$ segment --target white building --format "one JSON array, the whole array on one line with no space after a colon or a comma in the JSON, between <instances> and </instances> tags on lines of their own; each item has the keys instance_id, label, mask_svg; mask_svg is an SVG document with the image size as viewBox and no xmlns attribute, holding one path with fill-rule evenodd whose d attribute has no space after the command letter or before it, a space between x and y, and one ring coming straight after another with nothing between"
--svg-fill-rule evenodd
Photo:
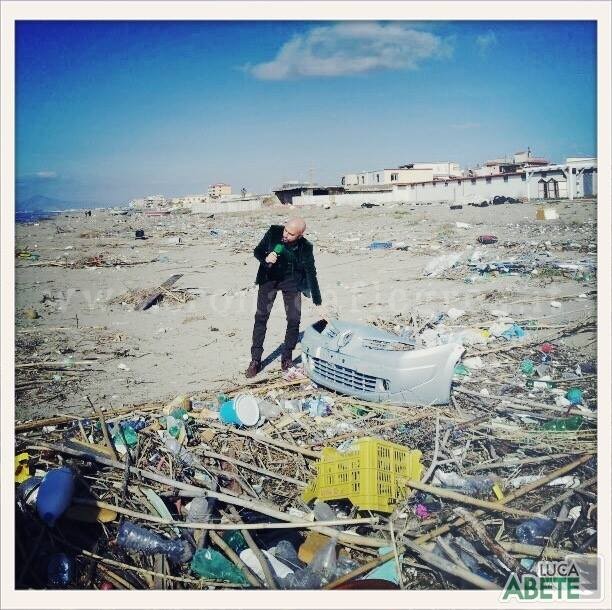
<instances>
[{"instance_id":1,"label":"white building","mask_svg":"<svg viewBox=\"0 0 612 610\"><path fill-rule=\"evenodd\" d=\"M231 186L225 183L216 183L208 187L208 196L216 199L225 196L231 195Z\"/></svg>"},{"instance_id":2,"label":"white building","mask_svg":"<svg viewBox=\"0 0 612 610\"><path fill-rule=\"evenodd\" d=\"M433 163L414 163L402 165L396 168L366 171L344 175L341 180L341 184L346 187L357 186L367 186L371 187L408 184L423 181L446 178L453 176L461 176L461 170L458 164L451 162L437 162Z\"/></svg>"},{"instance_id":3,"label":"white building","mask_svg":"<svg viewBox=\"0 0 612 610\"><path fill-rule=\"evenodd\" d=\"M152 195L142 198L132 199L129 203L129 207L134 208L138 208L155 209L159 208L164 207L168 204L168 200L164 196L160 195Z\"/></svg>"},{"instance_id":4,"label":"white building","mask_svg":"<svg viewBox=\"0 0 612 610\"><path fill-rule=\"evenodd\" d=\"M545 166L551 163L546 159L542 158L532 157L530 149L515 153L510 159L506 158L489 160L473 169L467 171L465 175L469 177L474 176L490 176L500 174L509 174L518 172L526 168Z\"/></svg>"},{"instance_id":5,"label":"white building","mask_svg":"<svg viewBox=\"0 0 612 610\"><path fill-rule=\"evenodd\" d=\"M360 204L366 201L383 203L404 202L477 203L491 200L497 196L512 197L516 199L527 201L535 199L569 199L593 197L597 195L597 158L568 158L564 164L528 166L519 171L492 174L455 177L447 179L432 179L406 184L395 184L390 188L373 191L367 187L361 192L356 188L346 189L346 193L315 196L304 195L293 198L293 205L323 204L350 205Z\"/></svg>"}]
</instances>

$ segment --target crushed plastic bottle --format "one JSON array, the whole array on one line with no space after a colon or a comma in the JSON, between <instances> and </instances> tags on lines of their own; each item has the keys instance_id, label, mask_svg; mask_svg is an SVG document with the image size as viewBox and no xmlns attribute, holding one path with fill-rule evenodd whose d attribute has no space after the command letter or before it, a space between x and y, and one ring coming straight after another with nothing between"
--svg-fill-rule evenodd
<instances>
[{"instance_id":1,"label":"crushed plastic bottle","mask_svg":"<svg viewBox=\"0 0 612 610\"><path fill-rule=\"evenodd\" d=\"M141 552L147 555L162 554L166 556L174 563L186 563L192 556L192 551L190 546L187 541L179 539L167 539L145 528L128 521L124 521L119 528L117 539L118 545L125 550Z\"/></svg>"},{"instance_id":2,"label":"crushed plastic bottle","mask_svg":"<svg viewBox=\"0 0 612 610\"><path fill-rule=\"evenodd\" d=\"M120 431L116 425L115 430L112 436L113 443L117 446L118 445L125 446L126 442L128 447L135 447L138 441L138 436L137 432L130 424L126 423L120 423Z\"/></svg>"},{"instance_id":3,"label":"crushed plastic bottle","mask_svg":"<svg viewBox=\"0 0 612 610\"><path fill-rule=\"evenodd\" d=\"M305 565L299 558L296 550L292 543L287 540L280 540L274 549L274 555L276 558L294 571L302 569Z\"/></svg>"},{"instance_id":4,"label":"crushed plastic bottle","mask_svg":"<svg viewBox=\"0 0 612 610\"><path fill-rule=\"evenodd\" d=\"M493 487L497 481L496 477L492 476L471 476L463 477L454 472L445 472L437 468L433 480L444 487L455 489L465 494L483 497L490 497Z\"/></svg>"},{"instance_id":5,"label":"crushed plastic bottle","mask_svg":"<svg viewBox=\"0 0 612 610\"><path fill-rule=\"evenodd\" d=\"M555 521L545 518L534 518L520 524L516 529L516 536L520 543L541 545L544 543L544 539L552 532L555 526Z\"/></svg>"},{"instance_id":6,"label":"crushed plastic bottle","mask_svg":"<svg viewBox=\"0 0 612 610\"><path fill-rule=\"evenodd\" d=\"M203 578L216 581L224 581L236 584L249 585L248 581L241 571L231 562L220 553L213 549L208 548L206 549L198 549L193 556L190 566L190 570L194 573Z\"/></svg>"},{"instance_id":7,"label":"crushed plastic bottle","mask_svg":"<svg viewBox=\"0 0 612 610\"><path fill-rule=\"evenodd\" d=\"M231 549L239 555L243 551L249 547L241 532L237 530L227 531L221 536Z\"/></svg>"},{"instance_id":8,"label":"crushed plastic bottle","mask_svg":"<svg viewBox=\"0 0 612 610\"><path fill-rule=\"evenodd\" d=\"M178 420L171 415L170 415L165 418L165 425L166 429L171 436L177 439L181 432L181 430L184 426L182 420Z\"/></svg>"},{"instance_id":9,"label":"crushed plastic bottle","mask_svg":"<svg viewBox=\"0 0 612 610\"><path fill-rule=\"evenodd\" d=\"M337 570L336 547L336 539L331 539L328 543L323 546L316 554L308 566L289 575L279 581L281 588L286 589L319 589L332 580L333 580Z\"/></svg>"},{"instance_id":10,"label":"crushed plastic bottle","mask_svg":"<svg viewBox=\"0 0 612 610\"><path fill-rule=\"evenodd\" d=\"M51 555L47 566L47 583L50 587L57 588L66 588L73 581L75 569L74 560L69 556L64 553L56 553Z\"/></svg>"},{"instance_id":11,"label":"crushed plastic bottle","mask_svg":"<svg viewBox=\"0 0 612 610\"><path fill-rule=\"evenodd\" d=\"M190 503L186 519L187 522L198 523L206 523L210 520L212 508L212 503L205 497L199 496L194 498Z\"/></svg>"},{"instance_id":12,"label":"crushed plastic bottle","mask_svg":"<svg viewBox=\"0 0 612 610\"><path fill-rule=\"evenodd\" d=\"M74 474L70 468L65 467L48 471L39 487L36 505L37 511L42 520L52 528L71 503L74 491Z\"/></svg>"},{"instance_id":13,"label":"crushed plastic bottle","mask_svg":"<svg viewBox=\"0 0 612 610\"><path fill-rule=\"evenodd\" d=\"M575 415L565 418L555 419L544 423L541 427L543 430L552 431L574 431L579 429L583 422L583 417L580 415Z\"/></svg>"},{"instance_id":14,"label":"crushed plastic bottle","mask_svg":"<svg viewBox=\"0 0 612 610\"><path fill-rule=\"evenodd\" d=\"M314 519L317 521L332 521L337 519L337 516L335 512L326 502L322 501L316 500L314 504Z\"/></svg>"},{"instance_id":15,"label":"crushed plastic bottle","mask_svg":"<svg viewBox=\"0 0 612 610\"><path fill-rule=\"evenodd\" d=\"M196 456L186 449L172 436L166 436L164 440L166 448L180 461L187 466L198 467L202 465Z\"/></svg>"}]
</instances>

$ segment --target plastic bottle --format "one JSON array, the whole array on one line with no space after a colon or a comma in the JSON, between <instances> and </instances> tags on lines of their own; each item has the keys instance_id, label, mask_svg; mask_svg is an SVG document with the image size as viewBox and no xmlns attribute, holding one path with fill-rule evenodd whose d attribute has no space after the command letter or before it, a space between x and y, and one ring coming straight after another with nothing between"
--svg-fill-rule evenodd
<instances>
[{"instance_id":1,"label":"plastic bottle","mask_svg":"<svg viewBox=\"0 0 612 610\"><path fill-rule=\"evenodd\" d=\"M299 558L295 547L287 540L280 540L276 545L274 552L274 556L280 561L295 571L303 568L305 565Z\"/></svg>"},{"instance_id":2,"label":"plastic bottle","mask_svg":"<svg viewBox=\"0 0 612 610\"><path fill-rule=\"evenodd\" d=\"M179 421L184 421L188 419L188 411L181 407L172 411L170 415L176 420Z\"/></svg>"},{"instance_id":3,"label":"plastic bottle","mask_svg":"<svg viewBox=\"0 0 612 610\"><path fill-rule=\"evenodd\" d=\"M543 539L549 535L553 530L556 522L545 518L534 518L520 524L516 529L516 536L519 542L527 544L536 544L541 545L544 541Z\"/></svg>"},{"instance_id":4,"label":"plastic bottle","mask_svg":"<svg viewBox=\"0 0 612 610\"><path fill-rule=\"evenodd\" d=\"M137 551L148 555L159 554L166 555L173 563L183 563L188 561L192 556L191 548L186 540L176 539L166 539L159 535L147 529L125 520L118 529L117 542L120 547L129 551Z\"/></svg>"},{"instance_id":5,"label":"plastic bottle","mask_svg":"<svg viewBox=\"0 0 612 610\"><path fill-rule=\"evenodd\" d=\"M138 441L138 435L136 431L130 424L126 423L121 423L121 430L116 432L116 436L117 436L121 443L123 443L123 439L125 439L125 443L130 447L134 447Z\"/></svg>"},{"instance_id":6,"label":"plastic bottle","mask_svg":"<svg viewBox=\"0 0 612 610\"><path fill-rule=\"evenodd\" d=\"M248 581L241 571L231 562L220 553L213 549L198 549L195 553L191 562L190 567L192 572L203 578L218 581L226 581L231 583L249 585Z\"/></svg>"},{"instance_id":7,"label":"plastic bottle","mask_svg":"<svg viewBox=\"0 0 612 610\"><path fill-rule=\"evenodd\" d=\"M179 461L188 466L197 467L201 467L201 463L196 456L182 446L176 439L171 436L166 436L164 440L166 448L170 451L170 453L176 457Z\"/></svg>"},{"instance_id":8,"label":"plastic bottle","mask_svg":"<svg viewBox=\"0 0 612 610\"><path fill-rule=\"evenodd\" d=\"M166 417L165 424L166 428L168 432L172 437L177 438L179 435L183 426L183 422L177 419L171 415Z\"/></svg>"},{"instance_id":9,"label":"plastic bottle","mask_svg":"<svg viewBox=\"0 0 612 610\"><path fill-rule=\"evenodd\" d=\"M283 589L319 589L333 579L337 569L336 550L336 540L332 539L318 551L309 565L303 569L290 574L280 581L279 583Z\"/></svg>"},{"instance_id":10,"label":"plastic bottle","mask_svg":"<svg viewBox=\"0 0 612 610\"><path fill-rule=\"evenodd\" d=\"M554 431L574 431L579 429L583 421L583 417L580 415L575 415L565 418L555 419L544 423L541 427L543 430Z\"/></svg>"},{"instance_id":11,"label":"plastic bottle","mask_svg":"<svg viewBox=\"0 0 612 610\"><path fill-rule=\"evenodd\" d=\"M205 497L199 496L194 498L190 503L186 519L187 522L200 523L205 523L209 521L212 509L212 503Z\"/></svg>"},{"instance_id":12,"label":"plastic bottle","mask_svg":"<svg viewBox=\"0 0 612 610\"><path fill-rule=\"evenodd\" d=\"M16 498L21 502L29 506L34 504L37 499L38 489L42 481L42 477L36 476L32 476L18 485L16 492Z\"/></svg>"},{"instance_id":13,"label":"plastic bottle","mask_svg":"<svg viewBox=\"0 0 612 610\"><path fill-rule=\"evenodd\" d=\"M231 549L239 555L243 551L249 547L240 531L236 530L231 531L227 531L221 536Z\"/></svg>"},{"instance_id":14,"label":"plastic bottle","mask_svg":"<svg viewBox=\"0 0 612 610\"><path fill-rule=\"evenodd\" d=\"M337 516L335 512L326 502L317 500L314 504L314 517L316 521L329 521L336 520Z\"/></svg>"},{"instance_id":15,"label":"plastic bottle","mask_svg":"<svg viewBox=\"0 0 612 610\"><path fill-rule=\"evenodd\" d=\"M71 503L74 491L74 474L70 468L65 467L48 471L39 487L36 506L38 514L41 518L48 526L53 527Z\"/></svg>"},{"instance_id":16,"label":"plastic bottle","mask_svg":"<svg viewBox=\"0 0 612 610\"><path fill-rule=\"evenodd\" d=\"M54 553L49 559L47 567L47 582L50 587L59 588L65 588L71 583L74 577L74 560L64 553Z\"/></svg>"}]
</instances>

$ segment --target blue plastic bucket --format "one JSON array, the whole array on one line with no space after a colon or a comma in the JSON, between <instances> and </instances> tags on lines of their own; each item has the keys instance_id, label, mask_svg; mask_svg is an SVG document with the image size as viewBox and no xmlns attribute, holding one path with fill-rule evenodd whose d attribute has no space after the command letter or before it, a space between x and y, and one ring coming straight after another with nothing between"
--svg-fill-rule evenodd
<instances>
[{"instance_id":1,"label":"blue plastic bucket","mask_svg":"<svg viewBox=\"0 0 612 610\"><path fill-rule=\"evenodd\" d=\"M242 394L222 404L219 411L219 418L223 423L235 425L250 426L254 426L259 420L260 415L259 408L257 401L253 396Z\"/></svg>"}]
</instances>

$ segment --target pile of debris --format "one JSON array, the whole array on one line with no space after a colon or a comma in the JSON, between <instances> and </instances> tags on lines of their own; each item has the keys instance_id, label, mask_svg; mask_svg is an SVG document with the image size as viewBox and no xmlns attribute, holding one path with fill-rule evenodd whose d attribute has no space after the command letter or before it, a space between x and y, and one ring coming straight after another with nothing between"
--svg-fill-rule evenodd
<instances>
[{"instance_id":1,"label":"pile of debris","mask_svg":"<svg viewBox=\"0 0 612 610\"><path fill-rule=\"evenodd\" d=\"M423 589L502 588L510 573L530 573L540 559L560 559L571 553L588 562L597 551L596 365L584 354L561 339L594 326L593 318L562 328L521 327L474 329L485 341L465 341L467 350L455 368L450 405L422 406L367 402L317 386L298 368L227 390L224 395L199 394L112 411L90 403L86 417L63 416L16 425L16 554L17 588L140 589L215 589L238 588L296 589L385 588ZM377 326L401 331L407 325L422 344L443 340L442 319L379 320Z\"/></svg>"}]
</instances>

